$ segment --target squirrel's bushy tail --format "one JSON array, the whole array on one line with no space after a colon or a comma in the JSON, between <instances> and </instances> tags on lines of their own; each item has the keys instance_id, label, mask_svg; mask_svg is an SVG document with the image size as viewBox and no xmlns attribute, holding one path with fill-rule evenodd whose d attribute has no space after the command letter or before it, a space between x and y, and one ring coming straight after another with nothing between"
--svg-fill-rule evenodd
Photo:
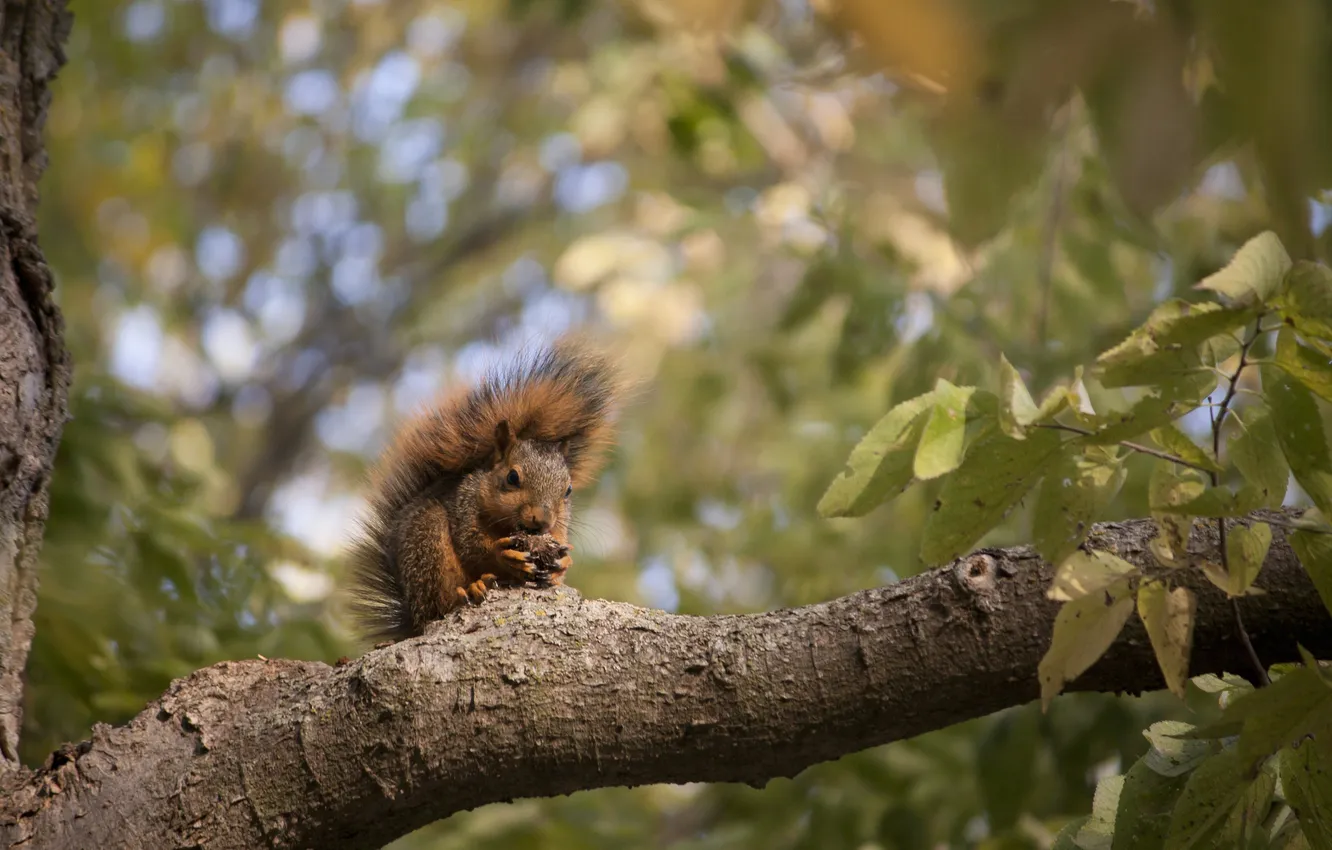
<instances>
[{"instance_id":1,"label":"squirrel's bushy tail","mask_svg":"<svg viewBox=\"0 0 1332 850\"><path fill-rule=\"evenodd\" d=\"M369 510L349 555L353 588L350 610L367 637L398 640L413 633L401 577L389 543L396 520L404 508L433 485L463 476L485 464L494 452L496 425L505 420L518 439L564 444L573 486L580 487L593 480L613 439L614 416L627 384L608 356L581 339L567 337L550 346L526 351L492 369L475 387L451 393L405 425L373 469Z\"/></svg>"},{"instance_id":2,"label":"squirrel's bushy tail","mask_svg":"<svg viewBox=\"0 0 1332 850\"><path fill-rule=\"evenodd\" d=\"M363 522L349 555L351 579L349 607L356 631L364 638L375 643L400 640L411 636L415 631L398 567L385 547L385 538L392 528L372 513L371 518Z\"/></svg>"}]
</instances>

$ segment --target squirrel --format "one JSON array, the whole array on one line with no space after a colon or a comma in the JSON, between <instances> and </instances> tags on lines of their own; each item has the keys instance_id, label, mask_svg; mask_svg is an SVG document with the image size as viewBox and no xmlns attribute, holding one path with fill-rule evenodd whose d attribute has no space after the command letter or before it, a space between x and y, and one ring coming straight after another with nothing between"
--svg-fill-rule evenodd
<instances>
[{"instance_id":1,"label":"squirrel","mask_svg":"<svg viewBox=\"0 0 1332 850\"><path fill-rule=\"evenodd\" d=\"M391 642L422 634L426 625L462 605L482 603L490 586L560 585L572 562L568 537L574 490L592 481L614 439L612 421L624 392L621 376L605 354L576 338L564 337L551 346L529 351L489 371L476 386L453 393L404 424L373 468L368 513L350 550L351 612L365 638Z\"/></svg>"}]
</instances>

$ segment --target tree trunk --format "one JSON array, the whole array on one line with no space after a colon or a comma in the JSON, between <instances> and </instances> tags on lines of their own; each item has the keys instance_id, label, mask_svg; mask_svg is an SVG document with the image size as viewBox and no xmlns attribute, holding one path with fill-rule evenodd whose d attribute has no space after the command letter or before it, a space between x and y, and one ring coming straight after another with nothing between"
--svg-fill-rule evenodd
<instances>
[{"instance_id":1,"label":"tree trunk","mask_svg":"<svg viewBox=\"0 0 1332 850\"><path fill-rule=\"evenodd\" d=\"M52 301L52 277L39 248L34 222L38 199L37 184L47 162L41 135L50 98L49 85L64 58L62 47L71 22L63 0L6 1L0 8L0 773L18 767L18 739L22 721L23 671L33 638L32 618L37 596L37 557L47 517L48 484L60 434L67 414L68 362L60 314Z\"/></svg>"},{"instance_id":2,"label":"tree trunk","mask_svg":"<svg viewBox=\"0 0 1332 850\"><path fill-rule=\"evenodd\" d=\"M180 680L125 727L96 726L91 740L56 753L42 769L0 785L0 843L48 848L373 848L454 812L497 801L658 782L739 781L758 785L825 760L1029 702L1038 695L1037 663L1046 648L1058 605L1044 595L1054 572L1027 548L982 552L909 580L822 604L758 615L689 617L581 598L570 589L498 591L483 605L456 612L422 637L398 643L336 667L307 662L253 660L221 663ZM1332 620L1279 528L1258 584L1268 593L1239 601L1256 651L1266 664L1298 659L1298 643L1322 658L1332 654ZM1192 672L1250 672L1229 601L1193 569L1177 573L1199 593ZM1075 689L1134 693L1163 686L1145 631L1135 617L1105 657L1071 685ZM1138 564L1149 562L1150 520L1099 526L1097 543ZM1215 547L1210 529L1196 533L1195 547Z\"/></svg>"}]
</instances>

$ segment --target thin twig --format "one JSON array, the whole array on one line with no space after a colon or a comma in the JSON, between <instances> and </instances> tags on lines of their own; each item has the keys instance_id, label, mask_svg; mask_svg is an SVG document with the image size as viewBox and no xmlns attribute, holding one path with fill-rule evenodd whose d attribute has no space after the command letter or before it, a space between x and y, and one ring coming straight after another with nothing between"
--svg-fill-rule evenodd
<instances>
[{"instance_id":1,"label":"thin twig","mask_svg":"<svg viewBox=\"0 0 1332 850\"><path fill-rule=\"evenodd\" d=\"M1219 412L1213 422L1213 448L1214 456L1219 464L1220 458L1220 443L1221 433L1230 404L1238 389L1239 378L1247 365L1247 356L1251 347L1259 337L1257 321L1253 333L1242 343L1239 354L1239 363L1234 373L1226 377L1229 383L1226 393L1219 406ZM1217 485L1216 473L1212 473L1213 486ZM1256 320L1261 321L1262 315Z\"/></svg>"},{"instance_id":2,"label":"thin twig","mask_svg":"<svg viewBox=\"0 0 1332 850\"><path fill-rule=\"evenodd\" d=\"M1228 383L1227 390L1212 419L1214 458L1219 465L1221 434L1230 405L1236 395L1241 374L1248 364L1247 357L1250 349L1259 337L1263 314L1256 318L1253 331L1241 345L1238 364L1233 374L1226 377ZM1256 653L1244 625L1237 599L1232 598L1232 605L1240 637L1258 674L1258 682L1261 687L1270 683L1266 670ZM1217 517L1218 538L1222 567L1228 575L1230 571L1227 548L1227 529L1224 517ZM1209 471L1209 477L1214 488L1220 484L1217 471Z\"/></svg>"},{"instance_id":3,"label":"thin twig","mask_svg":"<svg viewBox=\"0 0 1332 850\"><path fill-rule=\"evenodd\" d=\"M1259 656L1258 656L1243 622L1238 598L1232 596L1231 601L1239 636L1244 647L1251 661L1259 675L1259 686L1264 686L1270 684L1270 680Z\"/></svg>"},{"instance_id":4,"label":"thin twig","mask_svg":"<svg viewBox=\"0 0 1332 850\"><path fill-rule=\"evenodd\" d=\"M1152 456L1203 472L1211 472L1208 468L1200 466L1175 455L1140 444L1127 441L1118 441L1118 445L1130 450ZM1094 431L1058 423L1037 424L1035 427L1065 431L1085 436L1096 436Z\"/></svg>"}]
</instances>

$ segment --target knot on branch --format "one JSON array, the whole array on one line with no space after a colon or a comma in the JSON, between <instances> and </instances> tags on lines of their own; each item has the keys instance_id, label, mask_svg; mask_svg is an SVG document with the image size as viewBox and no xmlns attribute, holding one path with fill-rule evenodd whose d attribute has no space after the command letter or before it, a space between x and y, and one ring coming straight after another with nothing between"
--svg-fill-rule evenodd
<instances>
[{"instance_id":1,"label":"knot on branch","mask_svg":"<svg viewBox=\"0 0 1332 850\"><path fill-rule=\"evenodd\" d=\"M959 560L954 569L955 578L963 588L974 593L987 594L992 593L996 587L998 568L998 562L993 556L983 553L977 553Z\"/></svg>"}]
</instances>

